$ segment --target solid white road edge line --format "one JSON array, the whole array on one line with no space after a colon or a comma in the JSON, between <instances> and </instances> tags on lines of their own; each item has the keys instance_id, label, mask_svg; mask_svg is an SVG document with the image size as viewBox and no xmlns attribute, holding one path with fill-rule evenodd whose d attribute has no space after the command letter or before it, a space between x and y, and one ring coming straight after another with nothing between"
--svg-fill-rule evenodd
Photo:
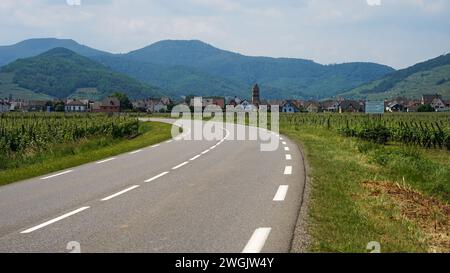
<instances>
[{"instance_id":1,"label":"solid white road edge line","mask_svg":"<svg viewBox=\"0 0 450 273\"><path fill-rule=\"evenodd\" d=\"M148 183L153 181L159 178L168 174L170 172L164 172L160 174L145 181L145 183Z\"/></svg>"},{"instance_id":2,"label":"solid white road edge line","mask_svg":"<svg viewBox=\"0 0 450 273\"><path fill-rule=\"evenodd\" d=\"M155 148L160 146L160 144L155 145L151 146L151 148Z\"/></svg>"},{"instance_id":3,"label":"solid white road edge line","mask_svg":"<svg viewBox=\"0 0 450 273\"><path fill-rule=\"evenodd\" d=\"M49 176L42 178L40 179L43 180L44 180L52 178L66 174L73 172L73 170L70 170L66 171L59 173Z\"/></svg>"},{"instance_id":4,"label":"solid white road edge line","mask_svg":"<svg viewBox=\"0 0 450 273\"><path fill-rule=\"evenodd\" d=\"M271 231L271 228L258 228L253 234L249 241L242 252L243 253L260 253L262 250L269 235Z\"/></svg>"},{"instance_id":5,"label":"solid white road edge line","mask_svg":"<svg viewBox=\"0 0 450 273\"><path fill-rule=\"evenodd\" d=\"M206 150L205 151L201 153L203 155L211 151L210 150L210 149Z\"/></svg>"},{"instance_id":6,"label":"solid white road edge line","mask_svg":"<svg viewBox=\"0 0 450 273\"><path fill-rule=\"evenodd\" d=\"M190 161L193 161L199 158L201 155L198 155L190 159Z\"/></svg>"},{"instance_id":7,"label":"solid white road edge line","mask_svg":"<svg viewBox=\"0 0 450 273\"><path fill-rule=\"evenodd\" d=\"M285 168L284 175L291 175L292 173L292 166L286 166Z\"/></svg>"},{"instance_id":8,"label":"solid white road edge line","mask_svg":"<svg viewBox=\"0 0 450 273\"><path fill-rule=\"evenodd\" d=\"M138 150L128 153L131 155L139 153L143 151L144 150Z\"/></svg>"},{"instance_id":9,"label":"solid white road edge line","mask_svg":"<svg viewBox=\"0 0 450 273\"><path fill-rule=\"evenodd\" d=\"M68 213L61 216L48 221L42 224L38 225L34 227L21 232L23 234L27 234L52 224L62 220L76 214L81 212L90 208L91 207L83 207L81 208Z\"/></svg>"},{"instance_id":10,"label":"solid white road edge line","mask_svg":"<svg viewBox=\"0 0 450 273\"><path fill-rule=\"evenodd\" d=\"M128 188L124 190L109 196L105 198L101 199L101 201L107 201L112 199L121 195L137 188L141 186L137 185L134 185L134 186Z\"/></svg>"},{"instance_id":11,"label":"solid white road edge line","mask_svg":"<svg viewBox=\"0 0 450 273\"><path fill-rule=\"evenodd\" d=\"M280 202L285 200L289 187L288 185L283 185L279 187L275 196L273 200L273 201Z\"/></svg>"},{"instance_id":12,"label":"solid white road edge line","mask_svg":"<svg viewBox=\"0 0 450 273\"><path fill-rule=\"evenodd\" d=\"M187 161L185 162L180 164L172 168L172 170L175 170L180 168L184 166L190 162Z\"/></svg>"},{"instance_id":13,"label":"solid white road edge line","mask_svg":"<svg viewBox=\"0 0 450 273\"><path fill-rule=\"evenodd\" d=\"M96 164L100 164L108 162L117 159L115 158L110 158L108 159L96 162Z\"/></svg>"}]
</instances>

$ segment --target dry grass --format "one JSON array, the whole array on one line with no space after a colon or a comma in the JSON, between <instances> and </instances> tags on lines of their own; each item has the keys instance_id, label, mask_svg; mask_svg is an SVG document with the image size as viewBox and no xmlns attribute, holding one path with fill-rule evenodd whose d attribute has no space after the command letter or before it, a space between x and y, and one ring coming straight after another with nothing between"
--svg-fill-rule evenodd
<instances>
[{"instance_id":1,"label":"dry grass","mask_svg":"<svg viewBox=\"0 0 450 273\"><path fill-rule=\"evenodd\" d=\"M434 253L438 252L450 253L450 206L434 198L426 196L419 192L409 187L405 184L402 185L397 183L374 181L363 182L363 187L368 190L370 196L376 198L386 196L390 198L399 209L402 216L420 228L427 239L430 252Z\"/></svg>"}]
</instances>

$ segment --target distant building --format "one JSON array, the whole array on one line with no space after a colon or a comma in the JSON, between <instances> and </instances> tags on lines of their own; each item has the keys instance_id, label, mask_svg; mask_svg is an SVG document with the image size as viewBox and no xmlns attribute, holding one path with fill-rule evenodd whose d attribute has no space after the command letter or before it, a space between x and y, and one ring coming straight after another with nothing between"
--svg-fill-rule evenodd
<instances>
[{"instance_id":1,"label":"distant building","mask_svg":"<svg viewBox=\"0 0 450 273\"><path fill-rule=\"evenodd\" d=\"M6 101L0 100L0 112L10 112L11 110L11 106L10 102Z\"/></svg>"},{"instance_id":2,"label":"distant building","mask_svg":"<svg viewBox=\"0 0 450 273\"><path fill-rule=\"evenodd\" d=\"M360 101L349 100L345 100L340 103L339 110L340 113L348 112L355 113L361 112L365 112L365 103Z\"/></svg>"},{"instance_id":3,"label":"distant building","mask_svg":"<svg viewBox=\"0 0 450 273\"><path fill-rule=\"evenodd\" d=\"M218 106L222 109L226 108L225 107L225 98L219 97L206 97L202 98L202 108L206 108L208 106L214 105ZM194 107L194 103L195 99L194 97L192 100L191 98L190 105L192 107Z\"/></svg>"},{"instance_id":4,"label":"distant building","mask_svg":"<svg viewBox=\"0 0 450 273\"><path fill-rule=\"evenodd\" d=\"M116 113L120 112L120 102L117 98L113 97L105 97L107 98L103 99L101 103L95 103L91 104L91 110L92 112L111 113Z\"/></svg>"},{"instance_id":5,"label":"distant building","mask_svg":"<svg viewBox=\"0 0 450 273\"><path fill-rule=\"evenodd\" d=\"M440 98L434 98L430 105L438 112L440 112L447 111L446 105L442 99Z\"/></svg>"},{"instance_id":6,"label":"distant building","mask_svg":"<svg viewBox=\"0 0 450 273\"><path fill-rule=\"evenodd\" d=\"M425 94L427 95L423 95L422 98L421 104L424 105L431 105L431 103L432 103L434 99L441 99L441 96L438 94Z\"/></svg>"},{"instance_id":7,"label":"distant building","mask_svg":"<svg viewBox=\"0 0 450 273\"><path fill-rule=\"evenodd\" d=\"M28 103L27 110L27 111L32 112L45 112L47 109L47 101L31 101Z\"/></svg>"},{"instance_id":8,"label":"distant building","mask_svg":"<svg viewBox=\"0 0 450 273\"><path fill-rule=\"evenodd\" d=\"M292 101L288 100L281 106L281 112L286 113L296 113L300 112L300 110Z\"/></svg>"},{"instance_id":9,"label":"distant building","mask_svg":"<svg viewBox=\"0 0 450 273\"><path fill-rule=\"evenodd\" d=\"M253 86L252 93L252 104L258 108L261 102L260 95L260 89L257 83Z\"/></svg>"},{"instance_id":10,"label":"distant building","mask_svg":"<svg viewBox=\"0 0 450 273\"><path fill-rule=\"evenodd\" d=\"M88 104L85 103L78 100L70 100L72 101L68 101L65 106L65 112L86 112L88 109Z\"/></svg>"},{"instance_id":11,"label":"distant building","mask_svg":"<svg viewBox=\"0 0 450 273\"><path fill-rule=\"evenodd\" d=\"M306 108L307 112L312 113L318 113L320 110L320 104L317 102L309 102L306 104Z\"/></svg>"}]
</instances>

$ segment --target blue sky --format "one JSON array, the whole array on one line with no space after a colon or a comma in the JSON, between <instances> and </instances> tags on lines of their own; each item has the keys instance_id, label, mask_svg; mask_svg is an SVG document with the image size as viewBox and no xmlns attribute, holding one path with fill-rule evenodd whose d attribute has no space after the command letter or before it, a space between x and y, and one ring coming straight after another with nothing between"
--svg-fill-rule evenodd
<instances>
[{"instance_id":1,"label":"blue sky","mask_svg":"<svg viewBox=\"0 0 450 273\"><path fill-rule=\"evenodd\" d=\"M68 5L67 3L75 0L0 0L0 45L12 44L27 38L47 37L70 38L92 47L113 52L127 52L163 39L199 39L220 48L254 56L290 57L311 59L324 64L357 61L366 61L382 63L399 69L450 51L450 1L444 0L240 0L81 0L81 5ZM368 1L376 4L369 6Z\"/></svg>"}]
</instances>

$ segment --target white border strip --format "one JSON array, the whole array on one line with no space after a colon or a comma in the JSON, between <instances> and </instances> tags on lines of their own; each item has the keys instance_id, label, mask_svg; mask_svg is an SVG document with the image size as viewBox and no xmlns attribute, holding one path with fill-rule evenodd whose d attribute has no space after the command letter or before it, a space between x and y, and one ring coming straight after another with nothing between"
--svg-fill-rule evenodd
<instances>
[{"instance_id":1,"label":"white border strip","mask_svg":"<svg viewBox=\"0 0 450 273\"><path fill-rule=\"evenodd\" d=\"M59 173L49 176L42 178L41 179L41 180L45 180L59 176L73 172L73 170L69 170L64 172Z\"/></svg>"}]
</instances>

